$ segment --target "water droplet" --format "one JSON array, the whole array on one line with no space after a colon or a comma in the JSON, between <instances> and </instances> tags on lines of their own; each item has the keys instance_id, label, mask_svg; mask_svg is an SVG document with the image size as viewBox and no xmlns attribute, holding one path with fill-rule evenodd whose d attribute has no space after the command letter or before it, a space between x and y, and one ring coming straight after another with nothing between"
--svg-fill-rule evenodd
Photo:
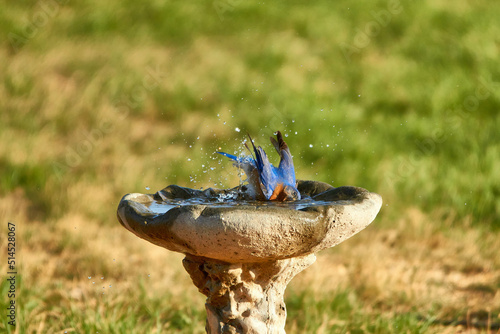
<instances>
[{"instance_id":1,"label":"water droplet","mask_svg":"<svg viewBox=\"0 0 500 334\"><path fill-rule=\"evenodd\" d=\"M312 148L313 146L313 144L309 144L309 147Z\"/></svg>"},{"instance_id":2,"label":"water droplet","mask_svg":"<svg viewBox=\"0 0 500 334\"><path fill-rule=\"evenodd\" d=\"M239 127L236 127L235 130L236 132L240 132L241 131Z\"/></svg>"},{"instance_id":3,"label":"water droplet","mask_svg":"<svg viewBox=\"0 0 500 334\"><path fill-rule=\"evenodd\" d=\"M103 277L101 277L101 280L105 278Z\"/></svg>"},{"instance_id":4,"label":"water droplet","mask_svg":"<svg viewBox=\"0 0 500 334\"><path fill-rule=\"evenodd\" d=\"M91 279L91 276L88 276L88 279Z\"/></svg>"},{"instance_id":5,"label":"water droplet","mask_svg":"<svg viewBox=\"0 0 500 334\"><path fill-rule=\"evenodd\" d=\"M150 190L150 187L148 186L145 187L146 190Z\"/></svg>"}]
</instances>

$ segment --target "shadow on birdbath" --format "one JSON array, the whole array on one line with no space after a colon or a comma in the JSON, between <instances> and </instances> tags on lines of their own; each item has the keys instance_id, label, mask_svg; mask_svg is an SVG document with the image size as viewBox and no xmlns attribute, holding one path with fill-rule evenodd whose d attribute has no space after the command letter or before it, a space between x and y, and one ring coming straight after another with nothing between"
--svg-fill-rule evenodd
<instances>
[{"instance_id":1,"label":"shadow on birdbath","mask_svg":"<svg viewBox=\"0 0 500 334\"><path fill-rule=\"evenodd\" d=\"M325 183L312 181L298 181L297 187L302 197L300 201L286 202L264 202L248 200L245 186L224 190L211 189L197 190L172 185L154 194L129 194L123 197L118 208L118 219L122 225L137 236L157 245L186 255L183 264L195 285L207 298L206 304L207 318L206 329L208 333L285 333L286 308L283 297L286 286L294 276L312 264L316 258L314 254L319 251L337 245L362 230L374 220L382 205L381 196L358 187L333 187Z\"/></svg>"}]
</instances>

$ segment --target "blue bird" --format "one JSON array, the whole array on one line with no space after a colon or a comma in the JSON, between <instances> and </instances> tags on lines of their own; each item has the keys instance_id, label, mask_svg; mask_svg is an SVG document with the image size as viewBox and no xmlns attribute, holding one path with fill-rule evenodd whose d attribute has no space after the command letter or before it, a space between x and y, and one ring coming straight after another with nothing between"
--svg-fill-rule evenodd
<instances>
[{"instance_id":1,"label":"blue bird","mask_svg":"<svg viewBox=\"0 0 500 334\"><path fill-rule=\"evenodd\" d=\"M239 168L243 169L247 176L247 180L249 184L250 191L257 200L286 201L300 200L301 196L296 186L296 181L294 167L291 153L280 132L276 131L277 141L272 137L270 137L271 142L280 156L280 162L277 168L271 164L264 150L260 146L256 147L250 135L248 135L252 144L254 154L242 158L223 152L217 152L235 161L234 165ZM252 153L249 147L245 144L248 150Z\"/></svg>"}]
</instances>

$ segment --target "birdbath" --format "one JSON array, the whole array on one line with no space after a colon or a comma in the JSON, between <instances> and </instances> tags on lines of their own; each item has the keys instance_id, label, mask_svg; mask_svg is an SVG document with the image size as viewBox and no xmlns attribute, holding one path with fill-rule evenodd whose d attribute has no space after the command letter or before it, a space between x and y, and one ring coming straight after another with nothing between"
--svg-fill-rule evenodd
<instances>
[{"instance_id":1,"label":"birdbath","mask_svg":"<svg viewBox=\"0 0 500 334\"><path fill-rule=\"evenodd\" d=\"M248 200L245 186L223 190L214 189L198 190L172 185L154 194L128 194L123 197L118 208L118 220L124 227L137 236L166 249L185 254L183 264L194 284L207 298L205 306L207 314L206 333L285 333L286 308L283 297L286 286L292 278L315 261L315 253L343 242L363 229L373 221L382 206L381 196L361 188L347 186L335 188L325 183L312 181L298 181L297 186L302 199L298 201L278 203Z\"/></svg>"}]
</instances>

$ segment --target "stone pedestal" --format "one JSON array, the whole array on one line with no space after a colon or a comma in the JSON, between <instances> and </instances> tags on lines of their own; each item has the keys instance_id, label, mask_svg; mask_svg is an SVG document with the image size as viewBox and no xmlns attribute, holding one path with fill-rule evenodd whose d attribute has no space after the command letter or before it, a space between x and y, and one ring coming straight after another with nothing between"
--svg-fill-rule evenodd
<instances>
[{"instance_id":1,"label":"stone pedestal","mask_svg":"<svg viewBox=\"0 0 500 334\"><path fill-rule=\"evenodd\" d=\"M287 285L294 276L312 264L316 258L314 254L301 257L267 262L230 264L198 257L187 255L183 262L184 267L190 275L193 282L200 292L207 296L206 307L207 317L206 328L208 333L217 334L228 333L285 334L286 307L284 301L284 293Z\"/></svg>"},{"instance_id":2,"label":"stone pedestal","mask_svg":"<svg viewBox=\"0 0 500 334\"><path fill-rule=\"evenodd\" d=\"M129 194L123 197L118 208L118 220L127 229L139 237L164 248L186 254L183 264L194 284L207 298L206 305L207 317L206 328L208 333L235 333L284 334L286 311L283 297L286 286L294 276L315 262L315 253L343 242L363 229L372 222L381 208L382 200L379 195L357 187L343 187L335 188L325 183L310 181L297 181L303 201L279 203L245 201L245 194L237 193L240 199L221 203L221 199L232 198L236 189L224 190L208 189L203 191L175 186L170 186L154 194Z\"/></svg>"}]
</instances>

